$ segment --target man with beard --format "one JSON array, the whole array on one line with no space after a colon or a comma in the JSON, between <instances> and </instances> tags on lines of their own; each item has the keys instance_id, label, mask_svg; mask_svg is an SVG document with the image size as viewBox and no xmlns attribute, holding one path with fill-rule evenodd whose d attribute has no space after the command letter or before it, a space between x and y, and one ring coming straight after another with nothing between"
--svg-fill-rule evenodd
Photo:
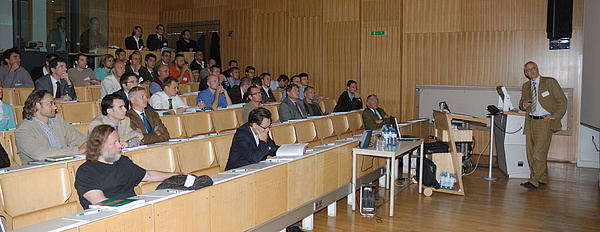
<instances>
[{"instance_id":1,"label":"man with beard","mask_svg":"<svg viewBox=\"0 0 600 232\"><path fill-rule=\"evenodd\" d=\"M121 145L118 133L111 125L101 125L94 128L89 135L87 144L90 144L86 156L86 161L78 169L76 174L75 187L78 193L80 202L84 209L88 209L89 205L98 203L109 198L126 198L135 196L134 187L141 182L159 182L174 175L182 174L180 173L170 173L151 170L145 170L134 163L126 156L121 156Z\"/></svg>"}]
</instances>

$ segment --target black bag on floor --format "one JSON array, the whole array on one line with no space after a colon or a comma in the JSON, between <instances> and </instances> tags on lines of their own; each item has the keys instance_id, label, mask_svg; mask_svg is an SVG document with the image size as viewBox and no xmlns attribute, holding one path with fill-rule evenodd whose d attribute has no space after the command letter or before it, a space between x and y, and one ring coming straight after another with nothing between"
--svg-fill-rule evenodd
<instances>
[{"instance_id":1,"label":"black bag on floor","mask_svg":"<svg viewBox=\"0 0 600 232\"><path fill-rule=\"evenodd\" d=\"M435 141L437 142L429 143L425 143L424 146L424 154L441 153L448 153L449 151L449 147L446 143L439 141Z\"/></svg>"},{"instance_id":2,"label":"black bag on floor","mask_svg":"<svg viewBox=\"0 0 600 232\"><path fill-rule=\"evenodd\" d=\"M432 187L436 189L440 189L440 185L436 179L436 166L434 162L427 158L424 158L423 169L423 177L422 181L424 186ZM419 178L419 172L417 167L416 179L418 182ZM417 158L417 165L420 165L420 158Z\"/></svg>"}]
</instances>

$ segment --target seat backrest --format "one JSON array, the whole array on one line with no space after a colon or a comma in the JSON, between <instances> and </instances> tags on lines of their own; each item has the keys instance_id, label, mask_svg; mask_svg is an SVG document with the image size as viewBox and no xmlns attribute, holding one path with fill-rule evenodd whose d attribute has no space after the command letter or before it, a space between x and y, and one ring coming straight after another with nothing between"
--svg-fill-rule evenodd
<instances>
[{"instance_id":1,"label":"seat backrest","mask_svg":"<svg viewBox=\"0 0 600 232\"><path fill-rule=\"evenodd\" d=\"M334 135L339 135L348 132L349 127L348 122L348 120L345 114L341 115L338 115L330 117L331 119L334 131Z\"/></svg>"},{"instance_id":2,"label":"seat backrest","mask_svg":"<svg viewBox=\"0 0 600 232\"><path fill-rule=\"evenodd\" d=\"M13 113L14 111L15 121L17 125L23 120L23 111L24 105L12 105Z\"/></svg>"},{"instance_id":3,"label":"seat backrest","mask_svg":"<svg viewBox=\"0 0 600 232\"><path fill-rule=\"evenodd\" d=\"M215 167L219 165L217 161L215 149L213 145L213 142L208 139L200 139L198 140L193 140L185 142L174 144L171 147L176 154L177 159L179 168L182 173L186 174L190 173L195 174L200 174L199 171L205 170L211 167Z\"/></svg>"},{"instance_id":4,"label":"seat backrest","mask_svg":"<svg viewBox=\"0 0 600 232\"><path fill-rule=\"evenodd\" d=\"M309 120L310 121L302 121L291 124L294 126L296 134L297 142L304 143L312 142L313 141L317 140L317 134L314 122Z\"/></svg>"},{"instance_id":5,"label":"seat backrest","mask_svg":"<svg viewBox=\"0 0 600 232\"><path fill-rule=\"evenodd\" d=\"M99 85L95 85L91 86L87 86L87 88L89 92L91 99L91 101L97 101L102 99L100 99L101 93L101 86Z\"/></svg>"},{"instance_id":6,"label":"seat backrest","mask_svg":"<svg viewBox=\"0 0 600 232\"><path fill-rule=\"evenodd\" d=\"M211 137L210 140L213 141L213 142L216 152L217 161L220 167L220 171L223 171L226 167L229 156L229 153L231 146L234 133L229 133L227 134L219 135Z\"/></svg>"},{"instance_id":7,"label":"seat backrest","mask_svg":"<svg viewBox=\"0 0 600 232\"><path fill-rule=\"evenodd\" d=\"M87 86L75 86L74 89L76 93L78 102L79 101L92 101L91 99L91 95L88 90Z\"/></svg>"},{"instance_id":8,"label":"seat backrest","mask_svg":"<svg viewBox=\"0 0 600 232\"><path fill-rule=\"evenodd\" d=\"M272 91L274 96L277 101L281 101L282 99L283 94L284 90L275 90L277 91Z\"/></svg>"},{"instance_id":9,"label":"seat backrest","mask_svg":"<svg viewBox=\"0 0 600 232\"><path fill-rule=\"evenodd\" d=\"M195 95L189 95L185 96L180 96L180 97L184 102L186 104L189 106L196 106L196 100L197 96Z\"/></svg>"},{"instance_id":10,"label":"seat backrest","mask_svg":"<svg viewBox=\"0 0 600 232\"><path fill-rule=\"evenodd\" d=\"M88 131L89 127L89 123L82 123L80 124L72 124L71 126L73 127L80 132L87 138Z\"/></svg>"},{"instance_id":11,"label":"seat backrest","mask_svg":"<svg viewBox=\"0 0 600 232\"><path fill-rule=\"evenodd\" d=\"M191 92L196 91L197 91L197 89L195 90L191 90L191 88L190 84L186 84L188 83L184 84L179 84L179 92L182 94Z\"/></svg>"},{"instance_id":12,"label":"seat backrest","mask_svg":"<svg viewBox=\"0 0 600 232\"><path fill-rule=\"evenodd\" d=\"M236 129L238 124L237 123L237 117L234 110L230 109L222 109L220 110L210 111L211 116L213 123L213 124L215 131L219 133L223 131L232 130Z\"/></svg>"},{"instance_id":13,"label":"seat backrest","mask_svg":"<svg viewBox=\"0 0 600 232\"><path fill-rule=\"evenodd\" d=\"M18 94L15 90L17 88L3 88L3 94L2 101L12 105L18 105L20 104L20 100L18 96L19 92Z\"/></svg>"},{"instance_id":14,"label":"seat backrest","mask_svg":"<svg viewBox=\"0 0 600 232\"><path fill-rule=\"evenodd\" d=\"M327 138L333 136L334 131L332 121L329 117L325 117L327 118L318 118L313 121L315 125L316 130L318 139L322 139Z\"/></svg>"},{"instance_id":15,"label":"seat backrest","mask_svg":"<svg viewBox=\"0 0 600 232\"><path fill-rule=\"evenodd\" d=\"M279 124L281 125L274 126L270 128L270 132L272 136L273 141L277 144L281 145L282 144L291 144L296 143L297 139L296 138L296 133L293 126L289 124Z\"/></svg>"},{"instance_id":16,"label":"seat backrest","mask_svg":"<svg viewBox=\"0 0 600 232\"><path fill-rule=\"evenodd\" d=\"M15 88L16 96L18 99L18 104L19 104L23 105L27 99L29 95L33 92L34 88L30 87L31 88Z\"/></svg>"},{"instance_id":17,"label":"seat backrest","mask_svg":"<svg viewBox=\"0 0 600 232\"><path fill-rule=\"evenodd\" d=\"M325 114L327 114L332 113L334 108L335 108L336 102L337 104L336 100L332 99L323 99L323 110Z\"/></svg>"},{"instance_id":18,"label":"seat backrest","mask_svg":"<svg viewBox=\"0 0 600 232\"><path fill-rule=\"evenodd\" d=\"M190 86L191 93L192 92L198 91L199 87L200 82L199 84L199 82L194 82L190 83L186 83ZM196 78L195 76L194 78Z\"/></svg>"},{"instance_id":19,"label":"seat backrest","mask_svg":"<svg viewBox=\"0 0 600 232\"><path fill-rule=\"evenodd\" d=\"M181 117L183 121L183 124L185 127L186 136L191 137L198 135L206 134L215 132L212 121L211 115L207 112L196 112L198 113L182 114Z\"/></svg>"},{"instance_id":20,"label":"seat backrest","mask_svg":"<svg viewBox=\"0 0 600 232\"><path fill-rule=\"evenodd\" d=\"M3 147L7 153L8 153L11 164L11 166L18 166L22 165L20 157L17 153L17 148L15 140L15 135L14 131L6 131L4 132L3 133Z\"/></svg>"},{"instance_id":21,"label":"seat backrest","mask_svg":"<svg viewBox=\"0 0 600 232\"><path fill-rule=\"evenodd\" d=\"M346 115L348 120L349 130L350 131L354 132L355 131L359 131L359 130L364 128L362 117L362 112L354 112Z\"/></svg>"},{"instance_id":22,"label":"seat backrest","mask_svg":"<svg viewBox=\"0 0 600 232\"><path fill-rule=\"evenodd\" d=\"M236 108L232 110L236 111L235 112L238 125L236 126L239 127L244 124L243 118L242 116L243 108Z\"/></svg>"},{"instance_id":23,"label":"seat backrest","mask_svg":"<svg viewBox=\"0 0 600 232\"><path fill-rule=\"evenodd\" d=\"M278 104L274 104L272 105L263 105L263 107L267 109L271 112L272 118L271 116L272 122L273 123L275 123L280 121L279 116L278 110L279 106Z\"/></svg>"},{"instance_id":24,"label":"seat backrest","mask_svg":"<svg viewBox=\"0 0 600 232\"><path fill-rule=\"evenodd\" d=\"M59 107L59 112L67 122L72 123L88 123L95 117L101 113L96 111L96 106L94 102L70 102L68 103L61 103L57 104L58 109Z\"/></svg>"},{"instance_id":25,"label":"seat backrest","mask_svg":"<svg viewBox=\"0 0 600 232\"><path fill-rule=\"evenodd\" d=\"M185 130L184 124L182 119L180 115L168 115L166 116L161 116L160 118L163 123L169 132L170 137L173 138L182 138L187 136Z\"/></svg>"},{"instance_id":26,"label":"seat backrest","mask_svg":"<svg viewBox=\"0 0 600 232\"><path fill-rule=\"evenodd\" d=\"M133 162L139 166L147 170L156 170L166 172L179 172L179 167L174 153L172 149L168 146L158 146L149 148L130 151L124 153L124 155L130 157ZM145 193L150 192L155 190L160 183L158 182L143 182L138 185L141 189L141 193Z\"/></svg>"}]
</instances>

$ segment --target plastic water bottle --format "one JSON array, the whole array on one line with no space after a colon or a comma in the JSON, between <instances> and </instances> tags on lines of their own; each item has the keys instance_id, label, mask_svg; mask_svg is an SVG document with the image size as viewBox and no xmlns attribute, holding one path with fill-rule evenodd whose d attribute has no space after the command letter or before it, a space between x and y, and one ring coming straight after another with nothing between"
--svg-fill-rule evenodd
<instances>
[{"instance_id":1,"label":"plastic water bottle","mask_svg":"<svg viewBox=\"0 0 600 232\"><path fill-rule=\"evenodd\" d=\"M447 184L448 174L447 172L442 172L440 176L440 185L441 189L446 189Z\"/></svg>"},{"instance_id":2,"label":"plastic water bottle","mask_svg":"<svg viewBox=\"0 0 600 232\"><path fill-rule=\"evenodd\" d=\"M455 179L455 175L454 173L450 173L450 175L448 179L448 183L447 187L449 187L446 189L453 190L454 186Z\"/></svg>"},{"instance_id":3,"label":"plastic water bottle","mask_svg":"<svg viewBox=\"0 0 600 232\"><path fill-rule=\"evenodd\" d=\"M393 127L391 133L392 146L396 146L397 144L398 133L397 132Z\"/></svg>"}]
</instances>

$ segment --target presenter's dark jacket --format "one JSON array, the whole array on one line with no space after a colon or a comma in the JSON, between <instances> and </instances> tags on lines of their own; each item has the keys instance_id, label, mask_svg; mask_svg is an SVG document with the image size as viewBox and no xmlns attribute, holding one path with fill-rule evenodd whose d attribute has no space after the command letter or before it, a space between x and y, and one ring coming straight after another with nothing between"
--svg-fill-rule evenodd
<instances>
[{"instance_id":1,"label":"presenter's dark jacket","mask_svg":"<svg viewBox=\"0 0 600 232\"><path fill-rule=\"evenodd\" d=\"M375 130L383 127L383 125L387 125L392 123L391 118L382 118L383 119L383 123L379 124L378 124L374 121L378 120L377 116L371 109L367 107L363 112L362 116L363 118L363 123L365 127L366 130ZM382 117L386 116L387 115L385 111L381 108L377 108L376 110L378 111L381 116Z\"/></svg>"},{"instance_id":2,"label":"presenter's dark jacket","mask_svg":"<svg viewBox=\"0 0 600 232\"><path fill-rule=\"evenodd\" d=\"M362 99L354 97L352 100L348 95L348 91L344 91L340 96L334 109L333 112L345 112L360 109L362 108Z\"/></svg>"},{"instance_id":3,"label":"presenter's dark jacket","mask_svg":"<svg viewBox=\"0 0 600 232\"><path fill-rule=\"evenodd\" d=\"M154 51L162 49L164 47L168 47L168 42L167 40L163 35L159 41L157 34L150 34L147 38L147 46L150 51Z\"/></svg>"},{"instance_id":4,"label":"presenter's dark jacket","mask_svg":"<svg viewBox=\"0 0 600 232\"><path fill-rule=\"evenodd\" d=\"M130 122L131 128L135 130L139 128L142 132L144 137L143 140L143 144L150 144L167 141L170 139L170 136L167 129L162 122L158 114L152 110L148 109L144 109L144 113L150 125L154 131L158 131L162 134L159 136L155 133L148 133L148 132L141 117L132 109L127 111L126 116L130 118Z\"/></svg>"},{"instance_id":5,"label":"presenter's dark jacket","mask_svg":"<svg viewBox=\"0 0 600 232\"><path fill-rule=\"evenodd\" d=\"M540 83L538 89L538 101L542 107L552 114L555 119L550 121L550 127L552 131L557 131L562 127L561 120L566 112L567 106L567 99L562 89L556 80L551 77L544 77L540 76ZM525 109L523 105L524 101L532 99L531 81L528 81L522 85L522 96L519 102L519 108L526 111L528 116L530 108ZM532 125L529 122L534 119L525 116L525 131L529 130L528 125Z\"/></svg>"},{"instance_id":6,"label":"presenter's dark jacket","mask_svg":"<svg viewBox=\"0 0 600 232\"><path fill-rule=\"evenodd\" d=\"M125 39L125 45L126 49L131 50L139 50L144 47L144 44L142 39L140 38L137 44L133 36L130 36ZM138 44L139 42L139 46Z\"/></svg>"},{"instance_id":7,"label":"presenter's dark jacket","mask_svg":"<svg viewBox=\"0 0 600 232\"><path fill-rule=\"evenodd\" d=\"M259 140L259 144L257 147L254 137L250 124L251 123L246 123L239 128L238 128L234 136L230 150L229 157L225 170L235 169L236 168L259 162L266 159L267 155L275 155L278 148L279 148L269 136L266 142Z\"/></svg>"},{"instance_id":8,"label":"presenter's dark jacket","mask_svg":"<svg viewBox=\"0 0 600 232\"><path fill-rule=\"evenodd\" d=\"M242 95L241 91L241 87L239 85L235 85L230 89L229 88L228 93L232 102L232 104L244 103L248 102Z\"/></svg>"},{"instance_id":9,"label":"presenter's dark jacket","mask_svg":"<svg viewBox=\"0 0 600 232\"><path fill-rule=\"evenodd\" d=\"M48 74L44 76L35 81L35 90L38 90L43 89L48 90L51 94L55 91L53 89L53 85L51 82L51 77L50 79L51 74ZM60 84L59 83L60 91L60 96L68 95L70 96L72 100L77 100L76 92L75 91L73 86L68 86L67 82L65 80L61 79L59 80Z\"/></svg>"}]
</instances>

